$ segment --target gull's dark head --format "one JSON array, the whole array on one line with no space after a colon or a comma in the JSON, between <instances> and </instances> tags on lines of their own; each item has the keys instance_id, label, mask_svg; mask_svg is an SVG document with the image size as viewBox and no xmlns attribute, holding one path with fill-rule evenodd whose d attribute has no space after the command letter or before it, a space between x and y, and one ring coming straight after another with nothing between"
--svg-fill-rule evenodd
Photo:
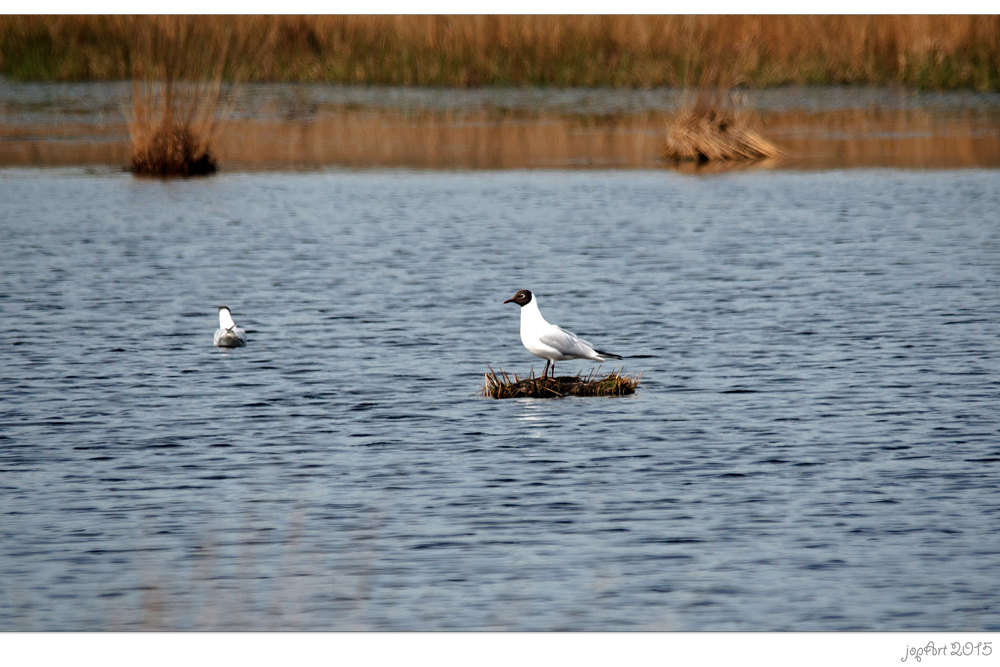
<instances>
[{"instance_id":1,"label":"gull's dark head","mask_svg":"<svg viewBox=\"0 0 1000 667\"><path fill-rule=\"evenodd\" d=\"M504 301L505 305L507 303L513 302L522 307L528 304L532 299L532 293L528 290L520 290L510 299Z\"/></svg>"}]
</instances>

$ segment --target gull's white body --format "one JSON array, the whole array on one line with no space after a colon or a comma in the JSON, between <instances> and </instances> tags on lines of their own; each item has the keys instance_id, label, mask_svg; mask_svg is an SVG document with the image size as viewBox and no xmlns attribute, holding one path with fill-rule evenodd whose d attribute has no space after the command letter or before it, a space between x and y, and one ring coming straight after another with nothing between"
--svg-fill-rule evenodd
<instances>
[{"instance_id":1,"label":"gull's white body","mask_svg":"<svg viewBox=\"0 0 1000 667\"><path fill-rule=\"evenodd\" d=\"M604 357L589 343L581 339L574 334L546 321L541 314L537 304L537 298L533 294L530 302L520 308L520 337L525 348L535 356L553 362L574 359L587 359L595 361L606 361Z\"/></svg>"},{"instance_id":2,"label":"gull's white body","mask_svg":"<svg viewBox=\"0 0 1000 667\"><path fill-rule=\"evenodd\" d=\"M236 326L229 309L225 307L219 308L219 318L220 328L214 333L214 345L218 347L234 347L245 346L247 339L246 334L244 330Z\"/></svg>"}]
</instances>

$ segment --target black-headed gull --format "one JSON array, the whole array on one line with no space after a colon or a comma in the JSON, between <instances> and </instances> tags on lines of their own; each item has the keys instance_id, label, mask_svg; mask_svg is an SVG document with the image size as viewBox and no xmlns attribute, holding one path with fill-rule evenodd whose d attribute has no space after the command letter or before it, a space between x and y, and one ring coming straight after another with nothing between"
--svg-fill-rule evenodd
<instances>
[{"instance_id":1,"label":"black-headed gull","mask_svg":"<svg viewBox=\"0 0 1000 667\"><path fill-rule=\"evenodd\" d=\"M528 290L521 290L503 303L516 303L521 307L520 318L520 337L525 348L534 355L547 361L543 377L548 373L551 364L551 374L554 378L554 362L574 359L588 359L596 361L603 361L607 358L621 359L621 356L595 349L590 343L579 338L574 334L546 321L539 311L536 297Z\"/></svg>"},{"instance_id":2,"label":"black-headed gull","mask_svg":"<svg viewBox=\"0 0 1000 667\"><path fill-rule=\"evenodd\" d=\"M214 344L218 347L234 347L245 346L247 339L246 334L244 330L236 326L228 307L223 306L218 308L220 328L214 333Z\"/></svg>"}]
</instances>

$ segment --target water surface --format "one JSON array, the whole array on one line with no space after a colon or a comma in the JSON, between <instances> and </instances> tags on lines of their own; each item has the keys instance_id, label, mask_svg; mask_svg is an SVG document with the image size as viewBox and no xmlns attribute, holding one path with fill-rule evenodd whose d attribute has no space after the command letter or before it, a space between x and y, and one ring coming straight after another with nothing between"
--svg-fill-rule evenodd
<instances>
[{"instance_id":1,"label":"water surface","mask_svg":"<svg viewBox=\"0 0 1000 667\"><path fill-rule=\"evenodd\" d=\"M206 180L154 181L105 170L0 170L0 623L15 630L175 629L856 630L1000 630L1000 342L1000 180L992 170L752 172L696 177L663 171L343 171L223 174ZM643 371L643 389L629 398L495 401L476 397L487 364L522 373L543 366L519 345L516 306L500 303L521 287L536 291L545 317L620 355L627 372ZM249 335L248 347L225 352L212 347L217 305L228 305ZM558 372L590 371L589 363L563 362Z\"/></svg>"}]
</instances>

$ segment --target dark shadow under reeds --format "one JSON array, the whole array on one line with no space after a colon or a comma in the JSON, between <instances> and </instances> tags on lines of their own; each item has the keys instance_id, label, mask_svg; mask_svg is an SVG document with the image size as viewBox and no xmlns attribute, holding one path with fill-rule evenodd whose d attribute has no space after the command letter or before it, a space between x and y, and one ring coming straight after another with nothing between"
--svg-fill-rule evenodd
<instances>
[{"instance_id":1,"label":"dark shadow under reeds","mask_svg":"<svg viewBox=\"0 0 1000 667\"><path fill-rule=\"evenodd\" d=\"M513 378L501 369L497 371L488 366L490 371L485 374L485 383L480 392L481 396L499 399L514 398L559 398L568 396L595 397L607 397L622 396L634 394L640 383L642 372L632 376L623 375L620 370L614 369L606 376L598 377L596 369L586 376L535 377L533 371L526 379L514 374Z\"/></svg>"}]
</instances>

